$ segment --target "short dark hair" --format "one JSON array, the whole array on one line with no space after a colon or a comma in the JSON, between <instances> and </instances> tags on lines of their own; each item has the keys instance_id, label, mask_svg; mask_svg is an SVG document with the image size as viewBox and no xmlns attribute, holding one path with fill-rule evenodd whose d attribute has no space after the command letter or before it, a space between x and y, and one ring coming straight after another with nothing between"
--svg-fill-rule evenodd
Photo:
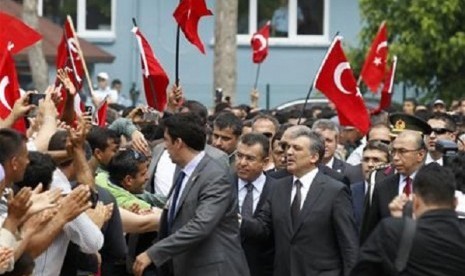
<instances>
[{"instance_id":1,"label":"short dark hair","mask_svg":"<svg viewBox=\"0 0 465 276\"><path fill-rule=\"evenodd\" d=\"M121 85L122 83L120 79L114 79L111 83L111 85L112 87L116 85Z\"/></svg>"},{"instance_id":2,"label":"short dark hair","mask_svg":"<svg viewBox=\"0 0 465 276\"><path fill-rule=\"evenodd\" d=\"M3 164L17 154L18 154L21 149L22 145L26 142L26 137L22 134L12 129L4 128L6 129L0 129L0 164Z\"/></svg>"},{"instance_id":3,"label":"short dark hair","mask_svg":"<svg viewBox=\"0 0 465 276\"><path fill-rule=\"evenodd\" d=\"M20 189L24 187L30 187L34 190L41 182L43 186L43 190L49 190L49 188L53 178L53 173L56 169L56 165L50 155L34 151L35 152L29 152L29 158L30 162L26 168L23 179L22 181L15 183L15 186Z\"/></svg>"},{"instance_id":4,"label":"short dark hair","mask_svg":"<svg viewBox=\"0 0 465 276\"><path fill-rule=\"evenodd\" d=\"M204 150L206 142L206 134L205 125L201 123L200 119L195 113L189 112L184 113L178 113L165 119L162 123L163 127L167 132L173 140L179 138L189 147L197 151L201 151Z\"/></svg>"},{"instance_id":5,"label":"short dark hair","mask_svg":"<svg viewBox=\"0 0 465 276\"><path fill-rule=\"evenodd\" d=\"M188 100L184 102L182 106L188 109L188 111L197 116L198 116L203 126L205 126L207 123L208 115L208 111L206 107L204 105L197 101L193 100Z\"/></svg>"},{"instance_id":6,"label":"short dark hair","mask_svg":"<svg viewBox=\"0 0 465 276\"><path fill-rule=\"evenodd\" d=\"M248 133L241 136L239 142L245 145L249 146L260 145L261 147L262 154L262 158L264 158L268 156L269 155L269 151L270 145L268 138L264 135L260 133L254 132L250 132L252 133Z\"/></svg>"},{"instance_id":7,"label":"short dark hair","mask_svg":"<svg viewBox=\"0 0 465 276\"><path fill-rule=\"evenodd\" d=\"M87 134L86 139L88 142L93 152L97 149L101 149L99 150L103 151L111 145L107 141L112 139L115 143L119 143L119 138L116 132L110 129L96 126L93 126L88 134Z\"/></svg>"},{"instance_id":8,"label":"short dark hair","mask_svg":"<svg viewBox=\"0 0 465 276\"><path fill-rule=\"evenodd\" d=\"M430 120L430 119L439 120L445 122L445 128L446 128L451 132L455 132L456 130L456 124L453 117L450 115L446 113L438 112L434 113L427 119Z\"/></svg>"},{"instance_id":9,"label":"short dark hair","mask_svg":"<svg viewBox=\"0 0 465 276\"><path fill-rule=\"evenodd\" d=\"M413 192L418 196L427 204L432 205L449 206L453 206L455 196L456 184L454 175L450 169L441 166L435 162L429 164L422 167L418 172L413 181Z\"/></svg>"},{"instance_id":10,"label":"short dark hair","mask_svg":"<svg viewBox=\"0 0 465 276\"><path fill-rule=\"evenodd\" d=\"M273 116L268 114L262 113L261 113L257 115L253 118L252 124L252 128L255 123L260 120L266 120L271 121L275 128L275 132L278 131L280 125L277 119Z\"/></svg>"},{"instance_id":11,"label":"short dark hair","mask_svg":"<svg viewBox=\"0 0 465 276\"><path fill-rule=\"evenodd\" d=\"M120 186L125 177L129 175L135 177L138 171L138 166L142 163L146 162L148 160L146 156L136 151L132 150L125 150L119 152L113 157L108 166L109 178L112 183L116 185Z\"/></svg>"},{"instance_id":12,"label":"short dark hair","mask_svg":"<svg viewBox=\"0 0 465 276\"><path fill-rule=\"evenodd\" d=\"M386 159L389 163L391 158L390 153L389 146L386 144L382 142L378 141L368 141L366 145L363 149L363 153L364 152L367 150L377 150L383 152L386 156L387 157Z\"/></svg>"},{"instance_id":13,"label":"short dark hair","mask_svg":"<svg viewBox=\"0 0 465 276\"><path fill-rule=\"evenodd\" d=\"M413 103L415 107L419 104L418 103L415 98L407 98L402 102L406 103L404 102L409 102Z\"/></svg>"},{"instance_id":14,"label":"short dark hair","mask_svg":"<svg viewBox=\"0 0 465 276\"><path fill-rule=\"evenodd\" d=\"M242 133L242 129L243 125L241 120L232 113L230 112L225 111L218 114L213 124L221 130L228 128L231 128L235 136L240 136Z\"/></svg>"}]
</instances>

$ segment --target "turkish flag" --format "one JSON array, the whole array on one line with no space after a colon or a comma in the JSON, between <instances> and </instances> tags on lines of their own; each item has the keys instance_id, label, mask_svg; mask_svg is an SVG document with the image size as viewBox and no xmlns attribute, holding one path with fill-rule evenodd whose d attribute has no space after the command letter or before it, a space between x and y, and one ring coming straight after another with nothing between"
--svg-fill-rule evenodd
<instances>
[{"instance_id":1,"label":"turkish flag","mask_svg":"<svg viewBox=\"0 0 465 276\"><path fill-rule=\"evenodd\" d=\"M79 52L78 38L74 34L69 17L67 17L63 31L63 35L57 50L56 67L58 69L62 69L66 72L76 88L76 92L82 90L84 75L84 68L83 61L80 57ZM76 93L74 101L75 110L76 114L81 115L84 111L85 107L81 102L78 93ZM67 93L63 87L61 94L64 100L58 105L58 111L62 114L64 106L64 102L66 102ZM58 77L55 83L59 83Z\"/></svg>"},{"instance_id":2,"label":"turkish flag","mask_svg":"<svg viewBox=\"0 0 465 276\"><path fill-rule=\"evenodd\" d=\"M15 54L19 52L25 48L30 46L42 39L42 36L36 31L27 25L17 18L3 12L0 12L0 52L3 52L3 49L11 47L11 53Z\"/></svg>"},{"instance_id":3,"label":"turkish flag","mask_svg":"<svg viewBox=\"0 0 465 276\"><path fill-rule=\"evenodd\" d=\"M324 60L320 67L314 82L314 87L326 95L327 98L336 105L339 120L341 125L346 126L353 126L360 130L364 135L368 131L370 123L368 113L352 72L350 65L343 51L341 44L342 37L337 36L332 43Z\"/></svg>"},{"instance_id":4,"label":"turkish flag","mask_svg":"<svg viewBox=\"0 0 465 276\"><path fill-rule=\"evenodd\" d=\"M142 71L145 94L148 106L149 106L161 112L164 111L167 101L167 96L166 89L169 83L169 78L155 56L150 45L144 36L136 26L131 30L135 35L140 52L141 58Z\"/></svg>"},{"instance_id":5,"label":"turkish flag","mask_svg":"<svg viewBox=\"0 0 465 276\"><path fill-rule=\"evenodd\" d=\"M258 32L253 35L251 40L251 44L253 51L253 62L256 63L261 63L264 61L268 54L268 44L270 29L270 21L268 21L265 26L262 27Z\"/></svg>"},{"instance_id":6,"label":"turkish flag","mask_svg":"<svg viewBox=\"0 0 465 276\"><path fill-rule=\"evenodd\" d=\"M205 54L204 46L198 34L198 24L201 17L213 15L213 14L207 7L204 0L181 0L180 3L174 12L173 15L179 26L183 32L188 41L193 44L204 54Z\"/></svg>"},{"instance_id":7,"label":"turkish flag","mask_svg":"<svg viewBox=\"0 0 465 276\"><path fill-rule=\"evenodd\" d=\"M397 62L397 56L394 56L393 59L391 67L386 76L384 81L384 85L382 91L380 103L379 110L387 110L390 106L393 93L393 89L395 73Z\"/></svg>"},{"instance_id":8,"label":"turkish flag","mask_svg":"<svg viewBox=\"0 0 465 276\"><path fill-rule=\"evenodd\" d=\"M386 71L386 67L388 52L387 33L387 29L386 24L384 21L379 28L377 35L373 41L360 74L361 77L370 90L374 93L376 93L385 75Z\"/></svg>"},{"instance_id":9,"label":"turkish flag","mask_svg":"<svg viewBox=\"0 0 465 276\"><path fill-rule=\"evenodd\" d=\"M100 102L95 113L94 114L94 123L100 127L105 127L106 125L107 114L108 102L108 95L104 100Z\"/></svg>"},{"instance_id":10,"label":"turkish flag","mask_svg":"<svg viewBox=\"0 0 465 276\"><path fill-rule=\"evenodd\" d=\"M1 52L0 61L0 117L3 119L7 118L11 113L15 103L21 96L20 92L19 87L15 65L11 52L5 48ZM20 118L14 123L13 128L23 133L27 132L26 131L26 126L24 118Z\"/></svg>"}]
</instances>

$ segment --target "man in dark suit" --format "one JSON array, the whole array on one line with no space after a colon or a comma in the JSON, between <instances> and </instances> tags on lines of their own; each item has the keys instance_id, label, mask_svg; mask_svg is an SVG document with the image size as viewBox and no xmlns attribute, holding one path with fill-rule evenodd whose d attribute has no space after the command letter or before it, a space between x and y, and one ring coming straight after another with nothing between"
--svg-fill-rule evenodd
<instances>
[{"instance_id":1,"label":"man in dark suit","mask_svg":"<svg viewBox=\"0 0 465 276\"><path fill-rule=\"evenodd\" d=\"M272 194L254 219L242 219L242 232L246 237L267 238L273 233L275 242L275 255L274 276L286 275L299 276L330 276L349 275L357 257L358 249L358 243L351 202L349 188L345 185L321 173L317 166L324 154L324 141L322 137L305 126L294 126L285 131L291 135L287 152L287 170L293 175L281 179L277 181Z\"/></svg>"},{"instance_id":2,"label":"man in dark suit","mask_svg":"<svg viewBox=\"0 0 465 276\"><path fill-rule=\"evenodd\" d=\"M170 158L178 167L174 184L169 195L169 202L162 215L159 234L159 240L146 251L137 257L133 267L136 276L140 276L149 264L153 263L159 268L163 267L162 275L170 275L179 276L188 275L193 276L216 275L237 276L249 274L246 260L240 244L237 198L233 193L233 189L228 172L216 161L204 153L206 137L203 125L199 124L199 119L193 113L180 113L167 118L164 122L164 134L165 146Z\"/></svg>"},{"instance_id":3,"label":"man in dark suit","mask_svg":"<svg viewBox=\"0 0 465 276\"><path fill-rule=\"evenodd\" d=\"M412 233L410 250L407 251L405 268L399 272L394 266L404 230L405 220L398 218L387 218L380 223L362 247L358 262L352 273L353 276L390 275L410 275L414 276L433 275L456 276L463 275L465 270L465 238L464 231L454 210L456 202L454 195L455 191L455 179L453 174L436 163L432 163L421 168L415 178L413 188L414 195L413 200L413 211L416 218L416 230Z\"/></svg>"},{"instance_id":4,"label":"man in dark suit","mask_svg":"<svg viewBox=\"0 0 465 276\"><path fill-rule=\"evenodd\" d=\"M335 157L335 153L337 148L339 137L339 129L337 124L332 121L328 119L319 119L313 124L312 129L317 132L324 137L325 141L325 152L324 156L322 160L322 165L325 165L330 168L344 176L344 182L350 184L364 180L361 170L359 168L355 168L351 165Z\"/></svg>"},{"instance_id":5,"label":"man in dark suit","mask_svg":"<svg viewBox=\"0 0 465 276\"><path fill-rule=\"evenodd\" d=\"M369 204L371 201L371 197L373 190L372 183L369 179L374 169L380 166L380 165L389 164L390 160L389 155L389 149L387 145L378 141L369 141L363 150L362 157L362 162L361 164L365 180L364 181L355 183L351 185L352 201L357 228L360 230L363 215L366 208L369 208Z\"/></svg>"},{"instance_id":6,"label":"man in dark suit","mask_svg":"<svg viewBox=\"0 0 465 276\"><path fill-rule=\"evenodd\" d=\"M393 165L397 172L387 177L379 183L376 183L373 191L372 202L368 214L363 220L360 239L363 243L382 218L390 217L389 203L398 195L403 193L410 197L412 189L412 183L415 178L417 172L424 162L426 153L426 146L420 132L408 130L399 134L392 144L391 153L391 157L393 161Z\"/></svg>"},{"instance_id":7,"label":"man in dark suit","mask_svg":"<svg viewBox=\"0 0 465 276\"><path fill-rule=\"evenodd\" d=\"M237 146L235 167L236 169L236 186L238 197L239 210L242 217L249 219L255 216L261 208L274 187L274 180L264 175L264 168L268 162L269 140L262 134L254 132L242 135ZM271 276L273 272L274 246L272 235L267 239L256 239L242 236L242 246L247 259L251 275L258 276Z\"/></svg>"}]
</instances>

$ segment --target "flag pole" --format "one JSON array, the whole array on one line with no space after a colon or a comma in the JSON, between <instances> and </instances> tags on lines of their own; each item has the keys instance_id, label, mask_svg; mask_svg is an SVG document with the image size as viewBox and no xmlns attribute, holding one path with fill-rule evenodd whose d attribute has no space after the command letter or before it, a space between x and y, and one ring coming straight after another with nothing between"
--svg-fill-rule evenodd
<instances>
[{"instance_id":1,"label":"flag pole","mask_svg":"<svg viewBox=\"0 0 465 276\"><path fill-rule=\"evenodd\" d=\"M180 26L181 25L177 24L176 38L175 55L175 83L176 87L179 87L179 53L180 35ZM179 0L179 2L180 4L182 0Z\"/></svg>"},{"instance_id":2,"label":"flag pole","mask_svg":"<svg viewBox=\"0 0 465 276\"><path fill-rule=\"evenodd\" d=\"M260 71L261 63L259 63L257 67L256 74L256 76L254 86L254 90L256 90L257 89L258 81L260 73Z\"/></svg>"},{"instance_id":3,"label":"flag pole","mask_svg":"<svg viewBox=\"0 0 465 276\"><path fill-rule=\"evenodd\" d=\"M314 86L315 78L314 78L308 92L303 106L300 114L298 120L297 124L300 125L302 117L303 117L308 101ZM339 35L339 31L338 30L334 36L335 37L337 37Z\"/></svg>"},{"instance_id":4,"label":"flag pole","mask_svg":"<svg viewBox=\"0 0 465 276\"><path fill-rule=\"evenodd\" d=\"M76 34L73 22L70 16L68 15L67 14L67 19L70 24L71 30L76 43L78 54L82 61L83 67L86 77L91 95L92 98L94 95L93 87L91 79L89 73L84 57L79 41L79 40ZM66 34L66 29L65 32Z\"/></svg>"},{"instance_id":5,"label":"flag pole","mask_svg":"<svg viewBox=\"0 0 465 276\"><path fill-rule=\"evenodd\" d=\"M313 89L313 84L315 80L313 80L308 92L303 106L300 114L298 120L297 124L300 125L302 117L304 116L304 114L309 98Z\"/></svg>"},{"instance_id":6,"label":"flag pole","mask_svg":"<svg viewBox=\"0 0 465 276\"><path fill-rule=\"evenodd\" d=\"M154 100L155 102L155 106L157 106L157 100L154 86L152 78L148 77L149 85L150 83L150 88L152 93L155 94ZM134 17L132 18L133 26L137 28L138 26L135 18ZM145 70L150 70L147 68L145 68ZM163 111L164 110L160 111L163 112ZM163 106L162 108L164 108Z\"/></svg>"},{"instance_id":7,"label":"flag pole","mask_svg":"<svg viewBox=\"0 0 465 276\"><path fill-rule=\"evenodd\" d=\"M176 42L175 61L175 83L176 87L179 87L179 53L180 35L180 28L179 23L177 27L176 38Z\"/></svg>"}]
</instances>

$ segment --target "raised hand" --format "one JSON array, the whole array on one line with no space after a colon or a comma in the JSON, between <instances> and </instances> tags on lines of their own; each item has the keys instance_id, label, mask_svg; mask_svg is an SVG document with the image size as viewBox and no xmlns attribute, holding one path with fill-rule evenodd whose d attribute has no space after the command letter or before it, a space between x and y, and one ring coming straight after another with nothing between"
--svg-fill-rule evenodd
<instances>
[{"instance_id":1,"label":"raised hand","mask_svg":"<svg viewBox=\"0 0 465 276\"><path fill-rule=\"evenodd\" d=\"M31 199L33 203L31 207L27 212L27 216L33 215L43 210L55 207L57 206L57 202L61 195L62 190L57 188L58 189L54 189L41 193L42 188L42 184L39 184L33 192L32 191Z\"/></svg>"},{"instance_id":2,"label":"raised hand","mask_svg":"<svg viewBox=\"0 0 465 276\"><path fill-rule=\"evenodd\" d=\"M12 259L14 258L14 250L11 248L4 247L0 247L0 266L1 270L4 270L8 268Z\"/></svg>"},{"instance_id":3,"label":"raised hand","mask_svg":"<svg viewBox=\"0 0 465 276\"><path fill-rule=\"evenodd\" d=\"M86 210L86 213L90 218L97 226L98 228L102 228L102 227L107 220L111 217L111 213L113 210L113 204L104 205L100 202L98 202L95 208Z\"/></svg>"},{"instance_id":4,"label":"raised hand","mask_svg":"<svg viewBox=\"0 0 465 276\"><path fill-rule=\"evenodd\" d=\"M76 88L73 83L69 77L68 72L67 72L62 69L58 69L57 72L57 76L63 85L66 90L72 95L74 96L77 93Z\"/></svg>"},{"instance_id":5,"label":"raised hand","mask_svg":"<svg viewBox=\"0 0 465 276\"><path fill-rule=\"evenodd\" d=\"M79 215L91 207L91 203L89 199L90 195L90 191L88 186L84 185L80 185L69 194L60 200L59 205L59 211L57 215L60 215L66 221L71 221Z\"/></svg>"},{"instance_id":6,"label":"raised hand","mask_svg":"<svg viewBox=\"0 0 465 276\"><path fill-rule=\"evenodd\" d=\"M15 222L19 225L21 221L26 215L33 203L31 199L32 193L31 188L27 187L23 187L14 197L11 192L8 197L8 218L12 219Z\"/></svg>"}]
</instances>

